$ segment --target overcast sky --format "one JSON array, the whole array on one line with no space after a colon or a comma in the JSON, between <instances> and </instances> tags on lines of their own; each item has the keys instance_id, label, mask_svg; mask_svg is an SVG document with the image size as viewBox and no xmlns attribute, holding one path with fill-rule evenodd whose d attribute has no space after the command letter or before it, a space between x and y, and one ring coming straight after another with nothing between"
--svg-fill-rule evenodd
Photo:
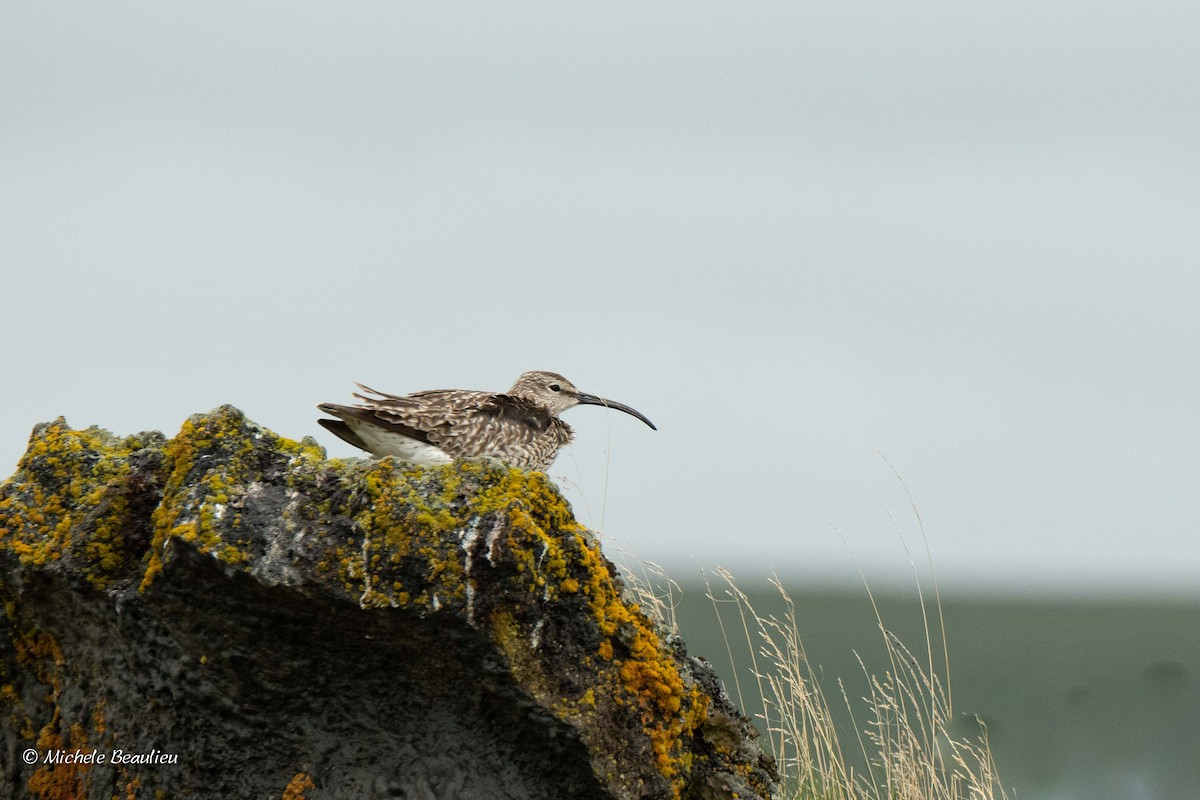
<instances>
[{"instance_id":1,"label":"overcast sky","mask_svg":"<svg viewBox=\"0 0 1200 800\"><path fill-rule=\"evenodd\" d=\"M551 469L586 524L682 578L721 563L753 578L771 571L835 580L903 578L922 539L896 468L921 513L938 576L947 586L1200 593L1200 4L1193 2L872 2L810 3L7 3L0 12L0 324L4 345L0 473L11 473L33 424L64 414L72 425L175 433L187 415L229 402L286 437L314 436L339 457L355 452L316 426L315 402L346 402L356 380L396 394L430 388L506 389L524 369L560 371L584 390L632 405L659 424L657 433L624 415L589 406L566 413L579 438Z\"/></svg>"}]
</instances>

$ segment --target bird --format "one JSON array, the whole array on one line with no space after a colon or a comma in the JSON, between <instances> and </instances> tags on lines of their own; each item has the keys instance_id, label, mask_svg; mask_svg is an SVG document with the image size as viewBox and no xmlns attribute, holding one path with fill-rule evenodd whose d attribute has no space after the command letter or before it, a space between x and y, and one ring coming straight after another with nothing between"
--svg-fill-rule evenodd
<instances>
[{"instance_id":1,"label":"bird","mask_svg":"<svg viewBox=\"0 0 1200 800\"><path fill-rule=\"evenodd\" d=\"M627 405L579 391L571 382L557 372L531 371L521 374L506 393L465 390L430 390L395 396L357 383L362 393L352 393L361 403L350 405L319 403L317 408L337 419L318 419L319 424L347 442L377 458L389 456L418 465L445 464L457 458L491 457L517 469L545 471L561 449L573 440L573 429L558 416L575 405L598 405L629 413L656 431L656 426L645 416Z\"/></svg>"}]
</instances>

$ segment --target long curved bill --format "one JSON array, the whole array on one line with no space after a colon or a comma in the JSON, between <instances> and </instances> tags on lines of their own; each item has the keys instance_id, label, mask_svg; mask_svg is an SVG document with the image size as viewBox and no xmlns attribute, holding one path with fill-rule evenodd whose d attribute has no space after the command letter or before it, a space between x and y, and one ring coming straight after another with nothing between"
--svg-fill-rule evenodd
<instances>
[{"instance_id":1,"label":"long curved bill","mask_svg":"<svg viewBox=\"0 0 1200 800\"><path fill-rule=\"evenodd\" d=\"M580 392L578 395L578 402L581 404L599 405L624 412L639 419L652 429L657 430L656 426L644 415L632 408L621 403L609 400L593 395Z\"/></svg>"}]
</instances>

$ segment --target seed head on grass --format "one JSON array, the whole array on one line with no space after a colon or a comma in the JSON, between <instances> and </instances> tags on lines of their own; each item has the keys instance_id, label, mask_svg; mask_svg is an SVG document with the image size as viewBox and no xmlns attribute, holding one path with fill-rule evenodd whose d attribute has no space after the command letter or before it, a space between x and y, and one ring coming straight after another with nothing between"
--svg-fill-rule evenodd
<instances>
[{"instance_id":1,"label":"seed head on grass","mask_svg":"<svg viewBox=\"0 0 1200 800\"><path fill-rule=\"evenodd\" d=\"M794 800L1007 800L988 746L986 729L975 739L953 737L948 728L952 715L947 687L893 634L886 629L876 613L890 665L883 675L873 675L859 658L870 689L860 705L852 702L839 678L840 701L848 710L852 728L851 744L843 744L843 736L817 675L805 652L792 599L776 576L771 581L787 609L782 618L759 615L727 570L716 571L724 585L717 593L710 584L708 594L720 619L723 612L737 619L744 640L738 646L748 657L766 709L762 718L782 777L779 797ZM867 769L857 772L847 758L849 746L862 756ZM864 712L862 726L856 721L856 711ZM732 656L735 646L726 638Z\"/></svg>"}]
</instances>

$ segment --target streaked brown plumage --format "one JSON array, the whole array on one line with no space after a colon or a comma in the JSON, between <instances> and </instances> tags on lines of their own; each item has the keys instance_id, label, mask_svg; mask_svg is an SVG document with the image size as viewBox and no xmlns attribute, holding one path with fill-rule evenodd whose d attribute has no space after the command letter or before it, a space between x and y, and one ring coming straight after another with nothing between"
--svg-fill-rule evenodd
<instances>
[{"instance_id":1,"label":"streaked brown plumage","mask_svg":"<svg viewBox=\"0 0 1200 800\"><path fill-rule=\"evenodd\" d=\"M402 396L380 392L358 384L364 394L353 394L362 402L352 406L324 403L317 408L339 419L319 419L320 424L354 446L370 452L374 457L392 456L418 464L446 463L461 457L492 457L519 468L545 470L553 461L560 449L572 441L573 431L558 415L577 404L599 405L624 411L656 429L651 421L629 406L581 392L560 374L534 370L521 375L508 392L502 394L467 390L429 390Z\"/></svg>"}]
</instances>

